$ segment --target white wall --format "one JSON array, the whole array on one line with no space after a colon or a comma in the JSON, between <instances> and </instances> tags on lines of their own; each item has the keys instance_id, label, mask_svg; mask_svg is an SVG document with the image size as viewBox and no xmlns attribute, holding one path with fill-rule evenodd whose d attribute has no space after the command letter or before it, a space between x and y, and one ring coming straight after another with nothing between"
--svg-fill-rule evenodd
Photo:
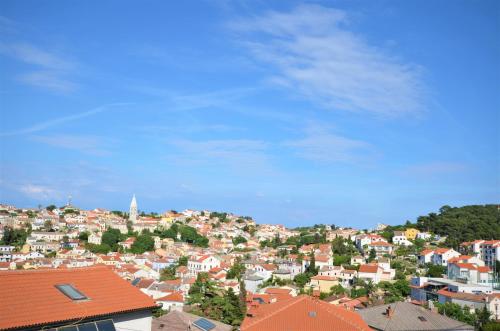
<instances>
[{"instance_id":1,"label":"white wall","mask_svg":"<svg viewBox=\"0 0 500 331\"><path fill-rule=\"evenodd\" d=\"M143 311L141 312L136 312L120 315L113 318L114 325L117 331L128 331L132 330L139 331L151 331L152 323L152 316L151 312L147 311L148 312Z\"/></svg>"}]
</instances>

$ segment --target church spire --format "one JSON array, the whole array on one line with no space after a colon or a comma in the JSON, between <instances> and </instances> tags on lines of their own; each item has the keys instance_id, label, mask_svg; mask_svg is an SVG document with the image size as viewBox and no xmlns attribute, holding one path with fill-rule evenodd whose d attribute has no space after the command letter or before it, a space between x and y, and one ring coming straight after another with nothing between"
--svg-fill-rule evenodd
<instances>
[{"instance_id":1,"label":"church spire","mask_svg":"<svg viewBox=\"0 0 500 331\"><path fill-rule=\"evenodd\" d=\"M132 221L134 224L137 220L138 211L137 207L137 203L135 195L135 193L132 198L131 205L130 203L129 220Z\"/></svg>"}]
</instances>

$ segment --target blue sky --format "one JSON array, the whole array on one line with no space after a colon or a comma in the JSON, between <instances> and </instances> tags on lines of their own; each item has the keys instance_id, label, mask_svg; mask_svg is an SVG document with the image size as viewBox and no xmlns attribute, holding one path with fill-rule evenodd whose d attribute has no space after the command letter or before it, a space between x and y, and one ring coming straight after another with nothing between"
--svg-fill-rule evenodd
<instances>
[{"instance_id":1,"label":"blue sky","mask_svg":"<svg viewBox=\"0 0 500 331\"><path fill-rule=\"evenodd\" d=\"M496 1L339 1L324 2L214 1L6 1L0 2L0 201L24 207L65 203L69 194L81 208L127 209L132 194L136 193L140 210L158 212L188 208L218 210L253 216L259 222L279 223L291 226L322 223L369 228L378 222L397 224L438 209L442 205L500 203L499 79L500 75L500 3Z\"/></svg>"}]
</instances>

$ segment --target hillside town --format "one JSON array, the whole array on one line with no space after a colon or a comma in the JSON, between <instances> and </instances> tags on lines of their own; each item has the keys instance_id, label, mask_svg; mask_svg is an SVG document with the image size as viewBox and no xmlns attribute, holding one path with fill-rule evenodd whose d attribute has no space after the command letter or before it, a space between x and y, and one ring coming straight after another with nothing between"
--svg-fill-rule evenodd
<instances>
[{"instance_id":1,"label":"hillside town","mask_svg":"<svg viewBox=\"0 0 500 331\"><path fill-rule=\"evenodd\" d=\"M447 237L405 226L393 231L383 223L370 230L321 225L291 229L281 225L259 224L250 217L205 210L168 211L161 214L140 212L134 194L128 212L99 209L84 210L72 205L19 209L14 206L0 205L0 329L65 329L108 330L263 330L342 330L452 330L497 329L500 318L500 240L476 240L460 243L458 247L447 247ZM78 309L88 304L88 311Z\"/></svg>"}]
</instances>

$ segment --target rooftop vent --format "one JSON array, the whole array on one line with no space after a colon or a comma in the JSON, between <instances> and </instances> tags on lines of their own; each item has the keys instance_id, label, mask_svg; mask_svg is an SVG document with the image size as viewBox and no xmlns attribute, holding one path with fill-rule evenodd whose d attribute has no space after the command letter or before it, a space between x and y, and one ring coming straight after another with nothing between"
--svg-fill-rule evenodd
<instances>
[{"instance_id":1,"label":"rooftop vent","mask_svg":"<svg viewBox=\"0 0 500 331\"><path fill-rule=\"evenodd\" d=\"M71 299L75 301L89 299L85 295L76 289L76 288L69 284L59 284L54 286L65 295Z\"/></svg>"},{"instance_id":2,"label":"rooftop vent","mask_svg":"<svg viewBox=\"0 0 500 331\"><path fill-rule=\"evenodd\" d=\"M317 315L316 311L310 311L308 314L309 317L316 317Z\"/></svg>"},{"instance_id":3,"label":"rooftop vent","mask_svg":"<svg viewBox=\"0 0 500 331\"><path fill-rule=\"evenodd\" d=\"M423 316L418 316L418 319L423 322L426 322L428 320Z\"/></svg>"}]
</instances>

